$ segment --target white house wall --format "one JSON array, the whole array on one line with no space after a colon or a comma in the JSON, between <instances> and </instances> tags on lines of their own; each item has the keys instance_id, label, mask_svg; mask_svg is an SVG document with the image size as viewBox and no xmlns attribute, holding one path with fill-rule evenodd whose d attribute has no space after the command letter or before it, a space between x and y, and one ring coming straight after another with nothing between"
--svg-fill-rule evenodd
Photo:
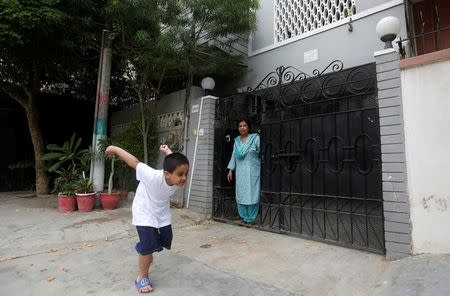
<instances>
[{"instance_id":1,"label":"white house wall","mask_svg":"<svg viewBox=\"0 0 450 296\"><path fill-rule=\"evenodd\" d=\"M448 72L450 68L450 60L402 70L401 76L405 133L405 148L407 163L408 186L411 210L412 240L413 253L450 253L450 237L447 232L450 224L450 159L449 155L450 147L450 76Z\"/></svg>"},{"instance_id":2,"label":"white house wall","mask_svg":"<svg viewBox=\"0 0 450 296\"><path fill-rule=\"evenodd\" d=\"M322 70L332 61L337 59L341 60L346 68L368 63L374 62L373 52L382 49L383 45L375 33L375 28L378 21L386 16L395 16L400 19L402 27L400 36L406 36L404 7L402 0L386 1L376 0L370 1L356 0L357 12L352 18L353 32L348 31L348 18L342 19L336 22L307 33L302 36L297 36L278 43L274 43L274 12L273 1L263 0L257 13L257 30L253 34L249 45L248 74L241 80L241 86L255 87L257 83L263 79L265 75L281 65L286 66L293 66L310 75L314 69ZM312 50L317 50L318 58L311 62L304 62L304 53Z\"/></svg>"}]
</instances>

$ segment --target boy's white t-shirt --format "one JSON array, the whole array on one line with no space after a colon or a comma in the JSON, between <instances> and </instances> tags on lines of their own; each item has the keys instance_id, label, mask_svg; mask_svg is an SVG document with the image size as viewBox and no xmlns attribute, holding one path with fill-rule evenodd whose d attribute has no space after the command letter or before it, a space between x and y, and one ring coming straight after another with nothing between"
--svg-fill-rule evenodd
<instances>
[{"instance_id":1,"label":"boy's white t-shirt","mask_svg":"<svg viewBox=\"0 0 450 296\"><path fill-rule=\"evenodd\" d=\"M162 170L156 170L143 163L139 163L136 168L136 179L140 182L137 188L132 207L132 224L138 226L149 226L157 228L160 228L171 224L170 205L170 197L175 193L178 188L177 186L170 186L167 184Z\"/></svg>"}]
</instances>

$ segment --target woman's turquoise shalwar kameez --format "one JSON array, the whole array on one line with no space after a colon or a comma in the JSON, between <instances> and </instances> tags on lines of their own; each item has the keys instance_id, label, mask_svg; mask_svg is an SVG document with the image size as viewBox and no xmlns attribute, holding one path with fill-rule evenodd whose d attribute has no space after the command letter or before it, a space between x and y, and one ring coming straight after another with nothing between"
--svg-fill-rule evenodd
<instances>
[{"instance_id":1,"label":"woman's turquoise shalwar kameez","mask_svg":"<svg viewBox=\"0 0 450 296\"><path fill-rule=\"evenodd\" d=\"M258 214L260 197L260 159L259 155L260 147L260 139L258 134L249 134L244 143L241 142L240 136L236 137L234 143L232 156L228 165L228 169L235 171L236 191L236 200L240 217L246 222L254 222Z\"/></svg>"}]
</instances>

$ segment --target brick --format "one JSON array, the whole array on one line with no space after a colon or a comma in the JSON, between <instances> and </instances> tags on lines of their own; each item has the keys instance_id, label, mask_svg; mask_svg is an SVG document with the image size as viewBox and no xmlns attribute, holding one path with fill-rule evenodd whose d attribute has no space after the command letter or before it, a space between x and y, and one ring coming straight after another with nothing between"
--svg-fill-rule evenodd
<instances>
[{"instance_id":1,"label":"brick","mask_svg":"<svg viewBox=\"0 0 450 296\"><path fill-rule=\"evenodd\" d=\"M377 81L382 81L395 78L399 78L400 76L400 70L398 69L393 69L393 70L377 73Z\"/></svg>"},{"instance_id":2,"label":"brick","mask_svg":"<svg viewBox=\"0 0 450 296\"><path fill-rule=\"evenodd\" d=\"M402 173L406 172L406 167L404 163L383 163L382 166L382 172L391 173Z\"/></svg>"},{"instance_id":3,"label":"brick","mask_svg":"<svg viewBox=\"0 0 450 296\"><path fill-rule=\"evenodd\" d=\"M404 153L395 153L391 154L382 154L382 162L385 163L404 163L405 161L405 157ZM393 181L395 180L391 180L389 181Z\"/></svg>"},{"instance_id":4,"label":"brick","mask_svg":"<svg viewBox=\"0 0 450 296\"><path fill-rule=\"evenodd\" d=\"M402 134L403 136L403 126L401 125L389 125L391 126L386 126L380 127L380 135L387 135Z\"/></svg>"},{"instance_id":5,"label":"brick","mask_svg":"<svg viewBox=\"0 0 450 296\"><path fill-rule=\"evenodd\" d=\"M401 259L411 256L410 251L406 253L400 252L392 252L387 250L386 253L386 259L390 261L392 261Z\"/></svg>"},{"instance_id":6,"label":"brick","mask_svg":"<svg viewBox=\"0 0 450 296\"><path fill-rule=\"evenodd\" d=\"M396 87L398 88L394 88L381 90L378 91L378 97L379 99L397 97L401 97L401 91L400 87Z\"/></svg>"},{"instance_id":7,"label":"brick","mask_svg":"<svg viewBox=\"0 0 450 296\"><path fill-rule=\"evenodd\" d=\"M208 192L207 188L200 186L192 185L191 192L192 195L198 195L202 196L207 192Z\"/></svg>"},{"instance_id":8,"label":"brick","mask_svg":"<svg viewBox=\"0 0 450 296\"><path fill-rule=\"evenodd\" d=\"M381 151L383 154L386 153L404 153L404 144L382 144L381 147Z\"/></svg>"},{"instance_id":9,"label":"brick","mask_svg":"<svg viewBox=\"0 0 450 296\"><path fill-rule=\"evenodd\" d=\"M198 206L200 206L204 208L207 208L212 206L212 198L205 198L197 196L191 195L189 202L190 204L194 204Z\"/></svg>"},{"instance_id":10,"label":"brick","mask_svg":"<svg viewBox=\"0 0 450 296\"><path fill-rule=\"evenodd\" d=\"M198 172L194 172L193 180L200 181L207 181L211 178L208 178L208 175L206 171L204 172L202 173L204 174L199 174Z\"/></svg>"},{"instance_id":11,"label":"brick","mask_svg":"<svg viewBox=\"0 0 450 296\"><path fill-rule=\"evenodd\" d=\"M384 192L388 192L392 191L393 192L407 192L407 187L405 183L406 182L383 182L383 190Z\"/></svg>"},{"instance_id":12,"label":"brick","mask_svg":"<svg viewBox=\"0 0 450 296\"><path fill-rule=\"evenodd\" d=\"M382 81L378 81L377 87L378 85L378 90L390 89L398 87L402 86L401 85L401 83L400 78L393 78L395 79L391 79Z\"/></svg>"},{"instance_id":13,"label":"brick","mask_svg":"<svg viewBox=\"0 0 450 296\"><path fill-rule=\"evenodd\" d=\"M381 117L385 117L398 115L402 115L402 110L401 106L390 106L392 107L388 107L380 108L379 111L379 116Z\"/></svg>"},{"instance_id":14,"label":"brick","mask_svg":"<svg viewBox=\"0 0 450 296\"><path fill-rule=\"evenodd\" d=\"M383 192L383 200L385 201L396 202L405 203L409 202L409 197L407 192L406 192L387 191Z\"/></svg>"},{"instance_id":15,"label":"brick","mask_svg":"<svg viewBox=\"0 0 450 296\"><path fill-rule=\"evenodd\" d=\"M386 242L390 242L406 244L411 244L411 234L397 233L386 232L385 235L385 240Z\"/></svg>"},{"instance_id":16,"label":"brick","mask_svg":"<svg viewBox=\"0 0 450 296\"><path fill-rule=\"evenodd\" d=\"M385 219L385 232L407 233L410 233L410 227L409 223L403 223L387 221Z\"/></svg>"},{"instance_id":17,"label":"brick","mask_svg":"<svg viewBox=\"0 0 450 296\"><path fill-rule=\"evenodd\" d=\"M398 96L393 97L380 99L378 100L378 104L379 108L389 107L394 106L401 106L402 101L400 97Z\"/></svg>"},{"instance_id":18,"label":"brick","mask_svg":"<svg viewBox=\"0 0 450 296\"><path fill-rule=\"evenodd\" d=\"M399 62L398 60L393 62L380 63L380 65L377 61L376 70L377 73L384 72L392 70L399 69Z\"/></svg>"},{"instance_id":19,"label":"brick","mask_svg":"<svg viewBox=\"0 0 450 296\"><path fill-rule=\"evenodd\" d=\"M403 122L402 117L398 115L399 116L392 116L384 117L380 117L380 127L383 126L387 126L403 124Z\"/></svg>"},{"instance_id":20,"label":"brick","mask_svg":"<svg viewBox=\"0 0 450 296\"><path fill-rule=\"evenodd\" d=\"M409 224L410 222L410 215L409 213L405 213L393 212L384 211L384 215L385 221L402 223L406 223Z\"/></svg>"},{"instance_id":21,"label":"brick","mask_svg":"<svg viewBox=\"0 0 450 296\"><path fill-rule=\"evenodd\" d=\"M385 181L390 181L397 182L406 181L406 174L404 173L382 173L382 180ZM383 156L386 155L390 155L388 154L383 154Z\"/></svg>"},{"instance_id":22,"label":"brick","mask_svg":"<svg viewBox=\"0 0 450 296\"><path fill-rule=\"evenodd\" d=\"M409 244L405 244L393 242L387 242L385 243L386 251L389 252L396 252L410 254L411 252L411 245Z\"/></svg>"},{"instance_id":23,"label":"brick","mask_svg":"<svg viewBox=\"0 0 450 296\"><path fill-rule=\"evenodd\" d=\"M390 62L395 62L396 60L398 65L399 58L398 55L396 52L389 52L391 53L387 53L375 56L375 60L377 64L382 64Z\"/></svg>"},{"instance_id":24,"label":"brick","mask_svg":"<svg viewBox=\"0 0 450 296\"><path fill-rule=\"evenodd\" d=\"M403 213L409 213L410 210L409 203L405 203L391 202L386 201L383 203L384 211Z\"/></svg>"},{"instance_id":25,"label":"brick","mask_svg":"<svg viewBox=\"0 0 450 296\"><path fill-rule=\"evenodd\" d=\"M212 179L210 180L198 180L194 178L191 184L193 185L191 186L199 186L203 188L203 187L208 189L212 189ZM209 187L211 188L208 188Z\"/></svg>"},{"instance_id":26,"label":"brick","mask_svg":"<svg viewBox=\"0 0 450 296\"><path fill-rule=\"evenodd\" d=\"M403 135L397 134L399 135L384 135L380 137L381 142L382 146L384 144L400 144L404 143L404 140Z\"/></svg>"}]
</instances>

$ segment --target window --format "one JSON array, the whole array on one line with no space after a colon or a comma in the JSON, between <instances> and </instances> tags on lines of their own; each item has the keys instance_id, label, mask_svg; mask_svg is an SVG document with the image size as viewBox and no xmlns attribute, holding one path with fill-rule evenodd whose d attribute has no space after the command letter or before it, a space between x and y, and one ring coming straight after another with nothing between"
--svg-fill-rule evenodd
<instances>
[{"instance_id":1,"label":"window","mask_svg":"<svg viewBox=\"0 0 450 296\"><path fill-rule=\"evenodd\" d=\"M274 23L275 37L276 42L280 42L296 36L300 36L305 33L313 31L319 28L355 14L356 10L355 0L275 0L274 5L275 19Z\"/></svg>"},{"instance_id":2,"label":"window","mask_svg":"<svg viewBox=\"0 0 450 296\"><path fill-rule=\"evenodd\" d=\"M450 0L415 0L411 1L412 23L413 27L412 32L414 36L411 39L411 44L415 50L417 55L420 55L448 48L450 48Z\"/></svg>"}]
</instances>

